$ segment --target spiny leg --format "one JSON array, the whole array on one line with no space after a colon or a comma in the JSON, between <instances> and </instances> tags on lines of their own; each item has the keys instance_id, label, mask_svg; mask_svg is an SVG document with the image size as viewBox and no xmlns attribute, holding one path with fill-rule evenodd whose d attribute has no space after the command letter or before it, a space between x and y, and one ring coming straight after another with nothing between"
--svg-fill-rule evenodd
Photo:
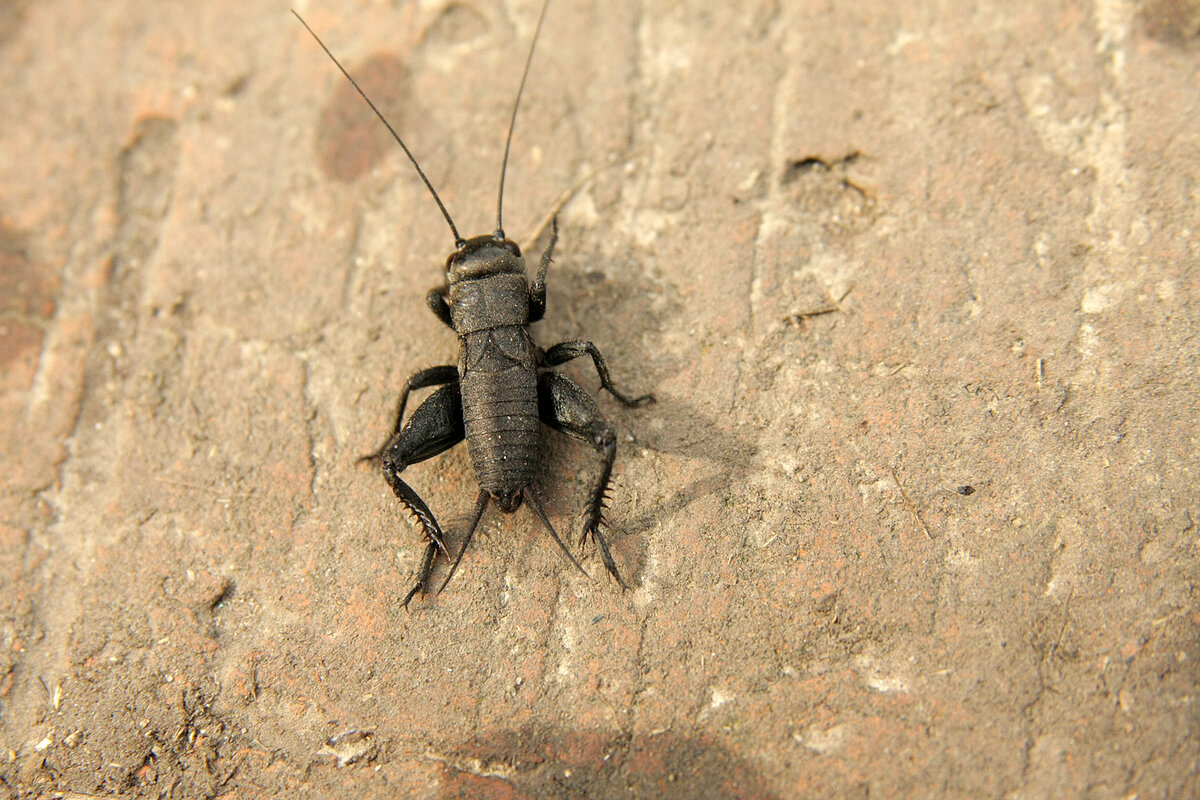
<instances>
[{"instance_id":1,"label":"spiny leg","mask_svg":"<svg viewBox=\"0 0 1200 800\"><path fill-rule=\"evenodd\" d=\"M590 537L596 542L606 569L624 590L627 586L620 575L600 528L605 522L603 518L616 451L616 438L614 430L602 416L594 399L568 377L551 372L544 372L539 379L539 415L545 424L570 436L589 443L604 456L604 463L585 510L585 520L580 539L581 547Z\"/></svg>"},{"instance_id":2,"label":"spiny leg","mask_svg":"<svg viewBox=\"0 0 1200 800\"><path fill-rule=\"evenodd\" d=\"M433 514L423 500L399 475L404 469L441 453L462 441L465 436L460 388L456 380L431 394L414 412L406 424L394 434L379 456L385 478L396 496L406 508L415 517L428 541L416 584L404 600L405 607L416 593L426 593L428 580L438 550L449 560L443 534Z\"/></svg>"},{"instance_id":3,"label":"spiny leg","mask_svg":"<svg viewBox=\"0 0 1200 800\"><path fill-rule=\"evenodd\" d=\"M602 387L623 404L629 407L634 407L647 403L656 402L652 394L646 394L636 398L630 398L617 390L611 380L605 360L593 343L588 341L567 341L556 345L547 350L543 357L543 364L548 367L556 366L585 355L590 356L600 378Z\"/></svg>"},{"instance_id":4,"label":"spiny leg","mask_svg":"<svg viewBox=\"0 0 1200 800\"><path fill-rule=\"evenodd\" d=\"M420 593L424 594L427 580L431 570L438 551L436 544L431 540L426 546L422 559L421 567L418 573L418 581L409 591L404 598L403 603L404 608L407 610L411 600L416 594Z\"/></svg>"},{"instance_id":5,"label":"spiny leg","mask_svg":"<svg viewBox=\"0 0 1200 800\"><path fill-rule=\"evenodd\" d=\"M558 234L557 217L553 217L550 241L540 260L538 271L529 291L529 322L535 322L541 320L544 315L546 307L546 275L552 259L552 253L556 243Z\"/></svg>"},{"instance_id":6,"label":"spiny leg","mask_svg":"<svg viewBox=\"0 0 1200 800\"><path fill-rule=\"evenodd\" d=\"M590 576L571 553L554 529L543 508L540 498L536 493L532 486L527 486L523 491L525 499L569 560L582 574L590 579Z\"/></svg>"},{"instance_id":7,"label":"spiny leg","mask_svg":"<svg viewBox=\"0 0 1200 800\"><path fill-rule=\"evenodd\" d=\"M359 462L379 459L397 440L401 433L403 425L403 418L410 392L417 389L443 385L458 382L458 376L457 366L447 365L424 369L412 375L406 382L398 401L393 430L385 444L376 451L360 458Z\"/></svg>"}]
</instances>

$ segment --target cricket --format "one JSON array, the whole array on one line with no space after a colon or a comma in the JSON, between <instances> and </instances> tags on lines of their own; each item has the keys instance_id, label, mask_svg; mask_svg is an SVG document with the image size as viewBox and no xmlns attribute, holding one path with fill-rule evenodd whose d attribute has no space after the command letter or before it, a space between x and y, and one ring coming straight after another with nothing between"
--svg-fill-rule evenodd
<instances>
[{"instance_id":1,"label":"cricket","mask_svg":"<svg viewBox=\"0 0 1200 800\"><path fill-rule=\"evenodd\" d=\"M435 316L459 337L458 364L431 367L413 374L401 389L392 433L381 448L363 459L378 463L389 486L420 528L426 544L415 584L403 600L405 608L417 594L428 594L431 575L439 556L451 566L438 591L442 591L455 574L490 503L509 514L526 504L577 570L589 575L557 533L545 512L535 481L544 431L550 429L590 444L602 457L602 467L586 503L579 545L594 541L606 570L623 590L627 588L603 534L616 454L616 434L591 395L569 377L552 369L585 355L591 359L604 389L628 408L654 402L653 394L630 397L614 387L605 358L591 341L564 341L544 350L531 338L530 325L542 319L546 311L546 279L558 235L557 218L552 221L549 241L531 284L519 245L506 236L503 226L503 199L507 165L520 103L550 0L541 9L513 105L500 171L495 230L464 240L423 169L396 130L307 23L292 11L392 135L416 170L440 210L454 238L454 248L446 260L445 281L427 294L427 304ZM407 468L445 452L465 440L479 490L464 538L452 557L442 528L422 497L401 477ZM405 420L410 392L436 388Z\"/></svg>"}]
</instances>

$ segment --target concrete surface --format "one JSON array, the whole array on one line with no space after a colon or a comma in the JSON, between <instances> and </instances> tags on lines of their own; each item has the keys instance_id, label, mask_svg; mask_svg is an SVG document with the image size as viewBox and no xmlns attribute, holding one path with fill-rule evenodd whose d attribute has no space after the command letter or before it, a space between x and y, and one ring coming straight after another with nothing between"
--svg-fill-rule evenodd
<instances>
[{"instance_id":1,"label":"concrete surface","mask_svg":"<svg viewBox=\"0 0 1200 800\"><path fill-rule=\"evenodd\" d=\"M0 5L0 256L3 260L0 431L5 478L0 550L0 793L18 797L610 798L741 797L1183 798L1200 795L1198 391L1200 218L1200 4L1193 0L1058 2L570 2L552 5L515 139L506 204L510 233L532 232L567 194L541 344L588 336L609 356L619 386L657 393L658 405L632 412L600 398L622 435L612 516L614 552L633 589L575 574L526 511L491 515L447 592L402 609L422 547L380 475L356 460L385 439L398 389L412 371L455 359L455 341L422 303L453 241L410 166L283 4L37 1ZM465 235L490 231L504 126L539 2L304 2L297 7L363 82L421 158ZM549 438L541 477L552 521L574 540L597 459L586 447ZM408 473L455 536L476 492L464 447Z\"/></svg>"}]
</instances>

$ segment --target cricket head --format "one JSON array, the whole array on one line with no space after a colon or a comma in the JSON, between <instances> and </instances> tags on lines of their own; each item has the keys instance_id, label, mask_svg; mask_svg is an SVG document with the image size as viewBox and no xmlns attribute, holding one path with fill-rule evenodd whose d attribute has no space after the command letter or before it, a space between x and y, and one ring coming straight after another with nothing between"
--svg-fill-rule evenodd
<instances>
[{"instance_id":1,"label":"cricket head","mask_svg":"<svg viewBox=\"0 0 1200 800\"><path fill-rule=\"evenodd\" d=\"M466 281L506 273L525 274L525 262L516 243L503 236L482 235L463 242L449 257L446 265L448 282L451 286Z\"/></svg>"}]
</instances>

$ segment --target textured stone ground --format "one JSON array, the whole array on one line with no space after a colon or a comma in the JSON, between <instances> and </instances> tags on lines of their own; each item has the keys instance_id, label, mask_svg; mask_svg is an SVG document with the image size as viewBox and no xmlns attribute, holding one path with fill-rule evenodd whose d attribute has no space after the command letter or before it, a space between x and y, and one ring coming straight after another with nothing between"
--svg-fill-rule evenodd
<instances>
[{"instance_id":1,"label":"textured stone ground","mask_svg":"<svg viewBox=\"0 0 1200 800\"><path fill-rule=\"evenodd\" d=\"M1178 798L1200 794L1198 391L1200 224L1200 7L1195 0L1060 2L570 2L552 5L514 142L505 215L511 234L529 234L566 197L541 344L587 336L609 355L618 384L660 400L635 412L599 401L622 433L610 536L631 591L575 574L526 511L490 516L448 591L402 609L422 547L380 475L356 460L385 439L399 386L416 369L454 361L455 339L423 305L453 241L412 169L283 4L38 1L0 6L0 457L0 792L19 797L748 797ZM465 235L490 231L503 132L538 2L308 2L298 8L358 76L421 158ZM574 540L597 457L579 444L547 439L541 479L554 523ZM464 448L410 470L411 480L456 537L476 491Z\"/></svg>"}]
</instances>

